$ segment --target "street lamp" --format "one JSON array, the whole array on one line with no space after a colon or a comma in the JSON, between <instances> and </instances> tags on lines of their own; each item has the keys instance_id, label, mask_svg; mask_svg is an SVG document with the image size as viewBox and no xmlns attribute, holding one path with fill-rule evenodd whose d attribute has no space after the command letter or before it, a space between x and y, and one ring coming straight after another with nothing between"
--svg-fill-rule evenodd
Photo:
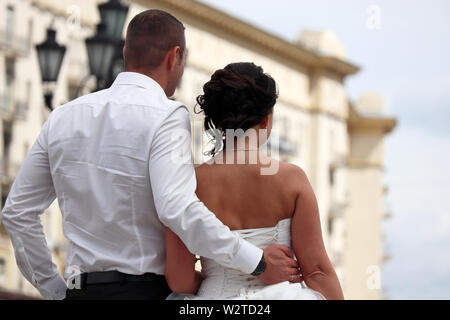
<instances>
[{"instance_id":1,"label":"street lamp","mask_svg":"<svg viewBox=\"0 0 450 320\"><path fill-rule=\"evenodd\" d=\"M101 18L101 22L97 27L97 31L94 36L86 40L89 62L90 74L96 76L97 80L97 91L112 84L117 74L123 70L123 61L122 52L124 44L122 37L123 29L129 8L121 4L119 0L111 0L98 6Z\"/></svg>"},{"instance_id":2,"label":"street lamp","mask_svg":"<svg viewBox=\"0 0 450 320\"><path fill-rule=\"evenodd\" d=\"M85 40L87 48L89 63L89 68L92 75L96 76L97 80L97 90L101 89L105 84L101 84L108 79L109 74L112 63L114 57L115 51L117 45L117 41L108 36L106 29L106 24L101 23L97 25L97 32L94 36L89 38Z\"/></svg>"},{"instance_id":3,"label":"street lamp","mask_svg":"<svg viewBox=\"0 0 450 320\"><path fill-rule=\"evenodd\" d=\"M43 43L36 45L42 81L43 81L44 85L56 82L60 71L64 56L66 51L66 47L59 45L56 41L56 31L52 29L47 29L47 38ZM47 88L44 93L45 102L47 107L51 110L53 110L52 103L53 93L51 89Z\"/></svg>"},{"instance_id":4,"label":"street lamp","mask_svg":"<svg viewBox=\"0 0 450 320\"><path fill-rule=\"evenodd\" d=\"M106 32L111 39L119 40L121 39L125 22L128 12L129 8L121 4L119 0L111 0L107 2L99 5L98 7L100 14L101 20L106 26Z\"/></svg>"},{"instance_id":5,"label":"street lamp","mask_svg":"<svg viewBox=\"0 0 450 320\"><path fill-rule=\"evenodd\" d=\"M112 85L114 81L118 74L124 71L124 69L123 48L125 44L125 40L121 40L116 44L114 56L111 64L109 76L107 80L106 85L108 87Z\"/></svg>"},{"instance_id":6,"label":"street lamp","mask_svg":"<svg viewBox=\"0 0 450 320\"><path fill-rule=\"evenodd\" d=\"M101 21L97 26L96 34L85 40L89 63L89 76L84 78L77 92L81 92L81 89L90 75L94 75L97 80L97 91L111 84L119 72L123 71L123 62L122 51L124 44L122 37L123 29L129 8L121 4L119 0L111 0L98 6L100 13ZM65 52L66 48L56 43L56 31L48 29L47 40L43 43L37 46L40 68L41 68L42 80L46 86L44 96L47 107L52 110L52 101L53 95L48 85L50 82L56 82Z\"/></svg>"}]
</instances>

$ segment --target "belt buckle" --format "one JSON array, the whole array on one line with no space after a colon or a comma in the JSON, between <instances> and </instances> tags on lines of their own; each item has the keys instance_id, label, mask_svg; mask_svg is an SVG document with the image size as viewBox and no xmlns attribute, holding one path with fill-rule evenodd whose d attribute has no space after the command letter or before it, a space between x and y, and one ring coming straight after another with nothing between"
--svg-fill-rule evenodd
<instances>
[{"instance_id":1,"label":"belt buckle","mask_svg":"<svg viewBox=\"0 0 450 320\"><path fill-rule=\"evenodd\" d=\"M82 273L79 275L80 279L80 288L78 289L82 290L86 287L87 281L87 273ZM77 289L76 287L75 289Z\"/></svg>"}]
</instances>

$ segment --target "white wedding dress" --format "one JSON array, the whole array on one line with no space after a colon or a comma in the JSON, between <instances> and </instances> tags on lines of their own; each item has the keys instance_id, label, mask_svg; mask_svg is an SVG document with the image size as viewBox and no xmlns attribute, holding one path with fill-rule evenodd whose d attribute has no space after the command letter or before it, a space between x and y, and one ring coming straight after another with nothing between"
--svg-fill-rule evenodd
<instances>
[{"instance_id":1,"label":"white wedding dress","mask_svg":"<svg viewBox=\"0 0 450 320\"><path fill-rule=\"evenodd\" d=\"M213 260L201 257L201 262L204 279L196 295L189 295L173 293L166 298L169 300L176 300L183 299L188 300L195 299L206 300L217 299L221 300L236 299L265 300L325 300L324 296L320 293L309 288L303 283L291 283L287 281L273 285L267 286L262 283L257 277L245 274L237 270L225 267L217 263ZM243 238L260 248L264 248L272 244L277 243L291 248L291 237L290 230L291 218L279 221L275 227L236 230L232 231L237 233Z\"/></svg>"}]
</instances>

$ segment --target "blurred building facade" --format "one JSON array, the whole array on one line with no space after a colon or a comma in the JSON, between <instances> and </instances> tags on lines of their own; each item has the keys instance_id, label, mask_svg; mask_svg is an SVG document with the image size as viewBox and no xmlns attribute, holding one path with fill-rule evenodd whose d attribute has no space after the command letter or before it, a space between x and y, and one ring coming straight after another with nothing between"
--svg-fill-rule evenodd
<instances>
[{"instance_id":1,"label":"blurred building facade","mask_svg":"<svg viewBox=\"0 0 450 320\"><path fill-rule=\"evenodd\" d=\"M159 8L172 13L185 24L188 52L187 62L183 79L174 97L188 106L192 113L194 157L198 164L204 160L203 152L211 148L203 140L201 115L194 113L195 99L202 91L202 85L209 80L212 73L231 62L250 61L262 66L277 82L279 89L279 99L275 108L273 133L279 137L280 158L302 167L308 175L318 198L323 234L328 252L340 279L347 299L381 299L381 269L383 261L381 225L385 215L383 204L383 143L385 135L395 128L395 119L384 116L382 98L376 93L364 94L354 104L350 100L344 84L346 77L358 72L359 68L346 60L345 49L331 31L304 31L295 43L288 42L220 11L193 0L136 0L127 2L130 6L128 21L136 14L148 8ZM56 29L58 42L67 46L67 51L55 90L54 105L59 105L93 89L93 82L82 83L89 70L84 40L92 34L99 19L96 0L0 0L0 62L0 130L2 207L21 163L37 136L49 113L45 107L36 51L34 45L43 41L47 28L51 25ZM36 296L37 292L21 275L16 266L13 250L5 230L0 228L0 290ZM61 228L62 220L56 200L42 217L45 233L54 258L62 274L65 267L65 249L67 244Z\"/></svg>"}]
</instances>

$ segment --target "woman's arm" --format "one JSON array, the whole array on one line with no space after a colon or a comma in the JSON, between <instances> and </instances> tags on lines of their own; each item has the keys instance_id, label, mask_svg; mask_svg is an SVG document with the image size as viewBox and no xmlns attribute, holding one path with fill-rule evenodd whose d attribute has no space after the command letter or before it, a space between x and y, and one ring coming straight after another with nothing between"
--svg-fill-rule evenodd
<instances>
[{"instance_id":1,"label":"woman's arm","mask_svg":"<svg viewBox=\"0 0 450 320\"><path fill-rule=\"evenodd\" d=\"M321 293L329 300L339 300L344 299L343 293L338 278L332 265L328 257L323 241L321 229L319 212L316 198L312 188L306 175L300 168L296 167L296 172L297 184L299 187L295 210L291 224L292 244L295 254L299 261L300 269L304 280L308 287Z\"/></svg>"},{"instance_id":2,"label":"woman's arm","mask_svg":"<svg viewBox=\"0 0 450 320\"><path fill-rule=\"evenodd\" d=\"M179 237L168 228L166 228L166 263L165 274L167 282L172 291L179 293L192 294L196 293L203 279L200 272L195 270L195 255L189 252L189 251Z\"/></svg>"}]
</instances>

